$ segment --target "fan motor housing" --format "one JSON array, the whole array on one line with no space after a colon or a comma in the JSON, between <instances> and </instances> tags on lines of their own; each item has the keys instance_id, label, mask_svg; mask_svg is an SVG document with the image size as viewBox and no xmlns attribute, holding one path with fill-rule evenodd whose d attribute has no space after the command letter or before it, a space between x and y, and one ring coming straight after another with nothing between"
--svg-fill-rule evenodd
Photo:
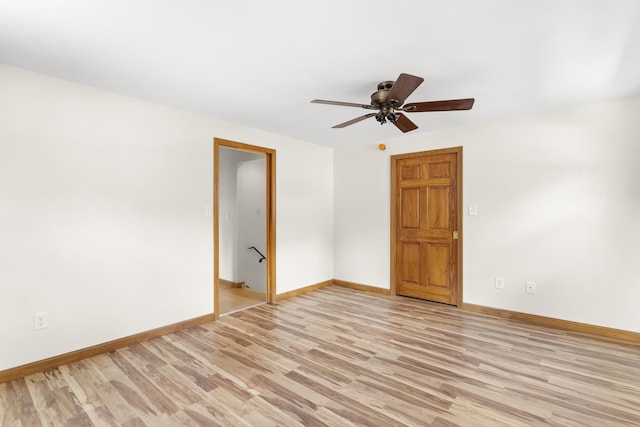
<instances>
[{"instance_id":1,"label":"fan motor housing","mask_svg":"<svg viewBox=\"0 0 640 427\"><path fill-rule=\"evenodd\" d=\"M383 105L385 101L390 90L395 82L393 81L385 81L378 84L378 90L371 95L371 104L374 106L379 107Z\"/></svg>"},{"instance_id":2,"label":"fan motor housing","mask_svg":"<svg viewBox=\"0 0 640 427\"><path fill-rule=\"evenodd\" d=\"M384 90L382 89L390 90L395 83L395 81L385 81L380 83L379 83L377 87L378 90Z\"/></svg>"}]
</instances>

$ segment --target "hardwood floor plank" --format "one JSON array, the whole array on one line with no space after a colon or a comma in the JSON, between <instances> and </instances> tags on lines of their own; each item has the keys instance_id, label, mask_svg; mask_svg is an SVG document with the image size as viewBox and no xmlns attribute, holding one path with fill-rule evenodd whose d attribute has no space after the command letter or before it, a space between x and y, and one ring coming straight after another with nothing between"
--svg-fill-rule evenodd
<instances>
[{"instance_id":1,"label":"hardwood floor plank","mask_svg":"<svg viewBox=\"0 0 640 427\"><path fill-rule=\"evenodd\" d=\"M378 412L371 403L371 399L368 399L368 404L353 398L352 388L348 387L336 387L302 375L294 371L287 374L287 377L298 382L313 391L324 396L330 400L326 407L339 416L357 424L370 425L398 425L397 421L383 413Z\"/></svg>"},{"instance_id":2,"label":"hardwood floor plank","mask_svg":"<svg viewBox=\"0 0 640 427\"><path fill-rule=\"evenodd\" d=\"M269 305L261 305L222 317L216 322L204 324L16 380L0 384L0 426L62 425L67 426L408 426L472 427L481 426L621 426L640 425L640 346L633 343L548 328L407 298L384 296L336 286L329 286Z\"/></svg>"},{"instance_id":3,"label":"hardwood floor plank","mask_svg":"<svg viewBox=\"0 0 640 427\"><path fill-rule=\"evenodd\" d=\"M28 387L35 407L38 413L41 423L45 425L53 425L59 420L66 418L59 406L56 399L56 393L61 389L51 390L44 381L26 381Z\"/></svg>"},{"instance_id":4,"label":"hardwood floor plank","mask_svg":"<svg viewBox=\"0 0 640 427\"><path fill-rule=\"evenodd\" d=\"M39 415L31 397L26 383L27 379L19 379L8 383L6 388L7 396L5 400L9 406L5 415L6 425L23 425L27 426L40 424L39 419Z\"/></svg>"},{"instance_id":5,"label":"hardwood floor plank","mask_svg":"<svg viewBox=\"0 0 640 427\"><path fill-rule=\"evenodd\" d=\"M197 409L193 408L186 408L184 411L188 417L196 423L196 425L204 427L222 427L223 425L218 422L212 415L205 411L201 411Z\"/></svg>"},{"instance_id":6,"label":"hardwood floor plank","mask_svg":"<svg viewBox=\"0 0 640 427\"><path fill-rule=\"evenodd\" d=\"M290 387L281 379L274 381L261 374L252 377L252 384L259 390L259 397L270 405L278 408L289 416L294 419L302 425L312 427L328 427L325 423L315 418L314 415L319 406L315 401L310 400L308 393L302 394L297 393L295 387ZM325 398L321 397L320 400L324 404Z\"/></svg>"},{"instance_id":7,"label":"hardwood floor plank","mask_svg":"<svg viewBox=\"0 0 640 427\"><path fill-rule=\"evenodd\" d=\"M71 389L71 387L65 387L54 391L54 398L57 405L61 410L61 415L65 421L65 425L74 426L89 426L93 425L88 415L85 410L79 402L76 396Z\"/></svg>"},{"instance_id":8,"label":"hardwood floor plank","mask_svg":"<svg viewBox=\"0 0 640 427\"><path fill-rule=\"evenodd\" d=\"M0 383L0 426L5 424L5 422L8 422L9 412L11 409L9 400L9 390L8 392L9 383Z\"/></svg>"},{"instance_id":9,"label":"hardwood floor plank","mask_svg":"<svg viewBox=\"0 0 640 427\"><path fill-rule=\"evenodd\" d=\"M109 353L109 356L123 373L136 385L138 389L149 401L158 413L172 414L176 413L180 408L142 373L131 364L119 351Z\"/></svg>"},{"instance_id":10,"label":"hardwood floor plank","mask_svg":"<svg viewBox=\"0 0 640 427\"><path fill-rule=\"evenodd\" d=\"M260 304L264 304L267 300L266 293L245 287L233 287L230 283L225 281L220 283L219 290L220 305L219 306L221 315L223 315Z\"/></svg>"},{"instance_id":11,"label":"hardwood floor plank","mask_svg":"<svg viewBox=\"0 0 640 427\"><path fill-rule=\"evenodd\" d=\"M119 426L115 418L110 409L104 406L101 406L94 409L87 411L90 418L95 426L108 426L115 427Z\"/></svg>"},{"instance_id":12,"label":"hardwood floor plank","mask_svg":"<svg viewBox=\"0 0 640 427\"><path fill-rule=\"evenodd\" d=\"M97 408L96 413L97 418L106 418L109 422L113 422L117 425L123 424L138 416L135 412L111 384L100 369L100 359L108 357L103 355L71 364L69 368L74 374L77 380L84 390L89 390L96 395L94 402L101 402L93 404ZM82 372L82 376L77 374ZM81 368L79 366L86 365Z\"/></svg>"},{"instance_id":13,"label":"hardwood floor plank","mask_svg":"<svg viewBox=\"0 0 640 427\"><path fill-rule=\"evenodd\" d=\"M122 424L122 427L149 427L145 422L140 419L141 418L136 417L136 418L130 420Z\"/></svg>"}]
</instances>

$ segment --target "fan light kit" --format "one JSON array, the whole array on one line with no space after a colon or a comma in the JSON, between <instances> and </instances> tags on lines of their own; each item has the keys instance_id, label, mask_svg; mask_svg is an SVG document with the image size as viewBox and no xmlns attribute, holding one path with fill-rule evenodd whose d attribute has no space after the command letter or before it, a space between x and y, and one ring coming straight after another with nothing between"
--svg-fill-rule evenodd
<instances>
[{"instance_id":1,"label":"fan light kit","mask_svg":"<svg viewBox=\"0 0 640 427\"><path fill-rule=\"evenodd\" d=\"M371 94L371 104L361 104L345 102L321 100L317 99L310 101L314 103L362 108L370 110L378 110L378 112L369 113L343 123L333 126L333 128L343 128L374 116L380 124L390 122L403 132L408 132L419 128L402 113L442 111L463 110L470 110L474 103L474 98L412 103L403 105L407 97L423 82L424 78L403 73L401 73L396 81L385 81L378 84L377 91Z\"/></svg>"}]
</instances>

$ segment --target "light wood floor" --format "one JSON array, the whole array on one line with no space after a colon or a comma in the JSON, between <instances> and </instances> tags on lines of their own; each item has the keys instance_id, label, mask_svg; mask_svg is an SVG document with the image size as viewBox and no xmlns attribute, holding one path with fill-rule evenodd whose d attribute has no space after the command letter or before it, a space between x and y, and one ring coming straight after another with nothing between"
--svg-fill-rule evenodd
<instances>
[{"instance_id":1,"label":"light wood floor","mask_svg":"<svg viewBox=\"0 0 640 427\"><path fill-rule=\"evenodd\" d=\"M640 346L632 344L544 328L399 297L388 297L332 286L273 305L262 305L225 316L217 321L0 385L0 424L7 426L63 425L68 426L114 425L127 426L506 426L640 426Z\"/></svg>"},{"instance_id":2,"label":"light wood floor","mask_svg":"<svg viewBox=\"0 0 640 427\"><path fill-rule=\"evenodd\" d=\"M220 284L219 288L220 306L219 304L221 314L226 314L257 305L266 302L266 293L248 288L236 288L228 286L229 285Z\"/></svg>"}]
</instances>

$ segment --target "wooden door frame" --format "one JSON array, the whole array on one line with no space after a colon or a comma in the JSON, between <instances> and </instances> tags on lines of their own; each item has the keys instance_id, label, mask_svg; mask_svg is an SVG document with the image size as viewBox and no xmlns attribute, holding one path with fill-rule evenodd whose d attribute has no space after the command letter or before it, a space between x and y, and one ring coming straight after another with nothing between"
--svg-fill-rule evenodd
<instances>
[{"instance_id":1,"label":"wooden door frame","mask_svg":"<svg viewBox=\"0 0 640 427\"><path fill-rule=\"evenodd\" d=\"M462 176L462 147L447 148L420 152L394 155L390 157L391 165L391 188L390 209L391 213L390 230L390 248L391 258L390 295L397 295L396 286L396 259L397 255L396 240L396 227L397 223L396 204L398 195L397 188L398 184L397 179L397 164L399 160L416 157L447 154L456 154L457 161L456 188L457 210L456 215L458 238L456 246L457 258L455 288L456 286L456 307L461 308L463 303L462 268L463 263L462 244L464 234L462 230L463 223Z\"/></svg>"},{"instance_id":2,"label":"wooden door frame","mask_svg":"<svg viewBox=\"0 0 640 427\"><path fill-rule=\"evenodd\" d=\"M219 272L219 226L220 222L219 213L219 148L228 148L253 153L264 154L266 158L266 262L266 293L267 303L271 304L275 303L276 287L276 176L276 150L218 138L214 138L214 221L214 318L218 319L220 315L219 292L220 281Z\"/></svg>"}]
</instances>

